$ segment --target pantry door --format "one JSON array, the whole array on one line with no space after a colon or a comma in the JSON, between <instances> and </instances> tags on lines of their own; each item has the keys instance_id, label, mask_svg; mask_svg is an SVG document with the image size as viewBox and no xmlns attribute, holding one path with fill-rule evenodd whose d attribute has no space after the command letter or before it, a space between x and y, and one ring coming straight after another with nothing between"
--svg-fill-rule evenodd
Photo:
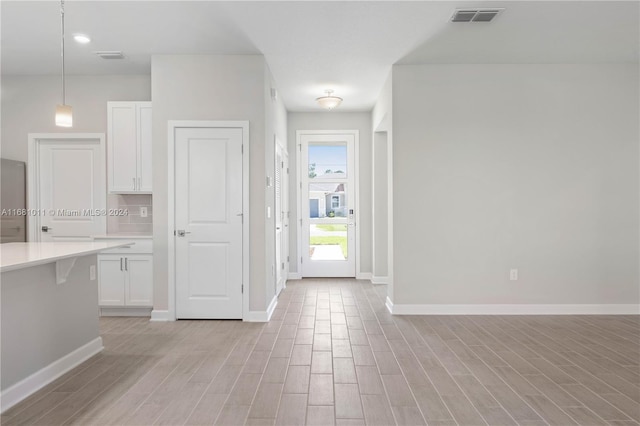
<instances>
[{"instance_id":1,"label":"pantry door","mask_svg":"<svg viewBox=\"0 0 640 426\"><path fill-rule=\"evenodd\" d=\"M175 129L175 285L176 319L243 319L243 128L180 127Z\"/></svg>"},{"instance_id":2,"label":"pantry door","mask_svg":"<svg viewBox=\"0 0 640 426\"><path fill-rule=\"evenodd\" d=\"M29 160L28 164L29 178L29 241L68 241L91 240L92 236L106 233L107 212L106 207L106 175L104 134L30 134L29 139Z\"/></svg>"}]
</instances>

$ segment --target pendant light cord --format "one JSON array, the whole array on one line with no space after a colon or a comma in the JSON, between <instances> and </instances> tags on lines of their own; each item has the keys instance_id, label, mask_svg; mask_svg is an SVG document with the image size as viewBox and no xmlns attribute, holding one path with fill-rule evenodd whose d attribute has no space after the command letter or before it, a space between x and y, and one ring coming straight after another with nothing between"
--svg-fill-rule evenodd
<instances>
[{"instance_id":1,"label":"pendant light cord","mask_svg":"<svg viewBox=\"0 0 640 426\"><path fill-rule=\"evenodd\" d=\"M61 0L60 8L61 16L61 51L62 73L62 104L66 106L65 87L65 39L64 41L65 33L65 29L64 6L64 0Z\"/></svg>"}]
</instances>

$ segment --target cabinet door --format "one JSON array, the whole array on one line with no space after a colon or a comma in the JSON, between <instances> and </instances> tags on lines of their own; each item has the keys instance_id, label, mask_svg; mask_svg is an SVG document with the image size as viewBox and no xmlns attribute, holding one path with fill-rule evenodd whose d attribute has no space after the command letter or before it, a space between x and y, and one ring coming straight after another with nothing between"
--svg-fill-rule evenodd
<instances>
[{"instance_id":1,"label":"cabinet door","mask_svg":"<svg viewBox=\"0 0 640 426\"><path fill-rule=\"evenodd\" d=\"M128 306L153 306L153 278L152 255L128 255L125 262L126 266L125 295L125 304Z\"/></svg>"},{"instance_id":2,"label":"cabinet door","mask_svg":"<svg viewBox=\"0 0 640 426\"><path fill-rule=\"evenodd\" d=\"M110 193L124 193L137 191L137 163L138 145L137 140L138 136L136 112L136 102L108 102L108 189Z\"/></svg>"},{"instance_id":3,"label":"cabinet door","mask_svg":"<svg viewBox=\"0 0 640 426\"><path fill-rule=\"evenodd\" d=\"M137 102L138 134L139 149L138 156L138 175L139 179L138 190L144 192L152 192L152 111L151 102Z\"/></svg>"},{"instance_id":4,"label":"cabinet door","mask_svg":"<svg viewBox=\"0 0 640 426\"><path fill-rule=\"evenodd\" d=\"M124 306L125 302L125 284L123 267L124 261L122 256L118 255L98 255L98 262L99 292L99 305L104 306Z\"/></svg>"}]
</instances>

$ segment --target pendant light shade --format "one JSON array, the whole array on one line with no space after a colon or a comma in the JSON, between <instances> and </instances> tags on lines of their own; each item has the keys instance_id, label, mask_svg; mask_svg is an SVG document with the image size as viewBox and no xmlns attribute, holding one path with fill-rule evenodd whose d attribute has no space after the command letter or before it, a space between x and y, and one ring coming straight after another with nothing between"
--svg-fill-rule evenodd
<instances>
[{"instance_id":1,"label":"pendant light shade","mask_svg":"<svg viewBox=\"0 0 640 426\"><path fill-rule=\"evenodd\" d=\"M326 96L320 97L316 99L316 100L320 106L326 109L331 110L336 107L340 105L343 99L336 96L332 96L333 90L325 90Z\"/></svg>"},{"instance_id":2,"label":"pendant light shade","mask_svg":"<svg viewBox=\"0 0 640 426\"><path fill-rule=\"evenodd\" d=\"M61 43L62 87L62 104L56 105L55 116L55 125L61 127L72 127L73 123L72 110L72 106L66 105L65 68L65 27L64 4L64 0L61 0L60 4L61 24Z\"/></svg>"},{"instance_id":3,"label":"pendant light shade","mask_svg":"<svg viewBox=\"0 0 640 426\"><path fill-rule=\"evenodd\" d=\"M55 116L55 122L56 126L63 127L72 127L73 125L72 107L68 105L56 105Z\"/></svg>"}]
</instances>

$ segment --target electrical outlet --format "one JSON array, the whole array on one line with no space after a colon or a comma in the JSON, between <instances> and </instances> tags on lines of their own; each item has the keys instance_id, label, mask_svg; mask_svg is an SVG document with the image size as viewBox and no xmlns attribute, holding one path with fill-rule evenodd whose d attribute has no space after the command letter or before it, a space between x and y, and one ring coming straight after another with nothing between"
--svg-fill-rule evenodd
<instances>
[{"instance_id":1,"label":"electrical outlet","mask_svg":"<svg viewBox=\"0 0 640 426\"><path fill-rule=\"evenodd\" d=\"M518 279L518 269L510 269L509 277L511 281L517 281Z\"/></svg>"},{"instance_id":2,"label":"electrical outlet","mask_svg":"<svg viewBox=\"0 0 640 426\"><path fill-rule=\"evenodd\" d=\"M143 217L143 218L148 216L148 210L146 206L141 206L140 209L140 216Z\"/></svg>"},{"instance_id":3,"label":"electrical outlet","mask_svg":"<svg viewBox=\"0 0 640 426\"><path fill-rule=\"evenodd\" d=\"M96 266L94 265L90 265L89 274L90 272L90 279L91 281L96 280Z\"/></svg>"}]
</instances>

